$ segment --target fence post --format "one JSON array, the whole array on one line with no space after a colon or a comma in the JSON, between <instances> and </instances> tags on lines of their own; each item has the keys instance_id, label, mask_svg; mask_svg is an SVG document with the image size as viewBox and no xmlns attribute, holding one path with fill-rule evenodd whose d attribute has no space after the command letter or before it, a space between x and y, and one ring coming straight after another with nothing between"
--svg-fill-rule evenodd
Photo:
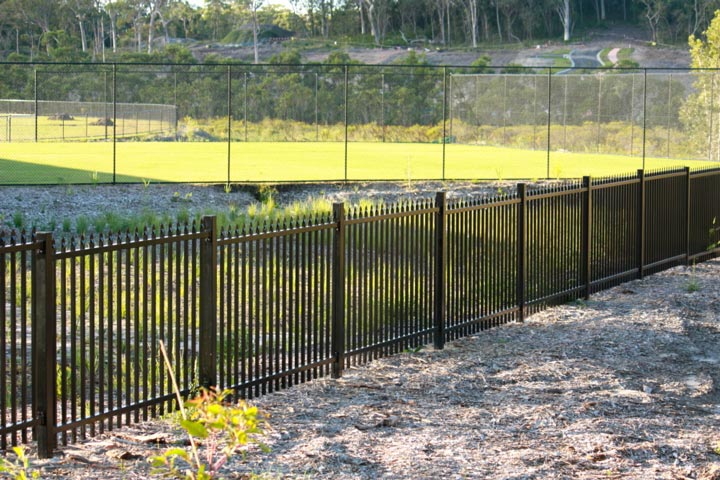
<instances>
[{"instance_id":1,"label":"fence post","mask_svg":"<svg viewBox=\"0 0 720 480\"><path fill-rule=\"evenodd\" d=\"M37 144L38 140L38 108L39 104L38 85L38 72L36 66L34 69L33 83L34 97L34 140Z\"/></svg>"},{"instance_id":2,"label":"fence post","mask_svg":"<svg viewBox=\"0 0 720 480\"><path fill-rule=\"evenodd\" d=\"M551 124L552 116L551 118L552 86L552 66L548 70L548 78L547 113L547 145L546 172L546 178L549 179L550 177L551 145Z\"/></svg>"},{"instance_id":3,"label":"fence post","mask_svg":"<svg viewBox=\"0 0 720 480\"><path fill-rule=\"evenodd\" d=\"M35 421L34 435L38 443L38 456L42 458L51 458L56 444L56 348L55 293L55 266L52 233L37 233L35 239L37 247L34 251L32 259L32 315L31 319L32 357L32 383L33 417Z\"/></svg>"},{"instance_id":4,"label":"fence post","mask_svg":"<svg viewBox=\"0 0 720 480\"><path fill-rule=\"evenodd\" d=\"M117 64L113 62L112 75L113 103L113 112L112 127L113 145L112 149L113 151L113 179L112 183L115 184L117 179L116 178L117 168L116 170L117 157L117 153L116 149L117 145ZM107 124L107 118L103 123Z\"/></svg>"},{"instance_id":5,"label":"fence post","mask_svg":"<svg viewBox=\"0 0 720 480\"><path fill-rule=\"evenodd\" d=\"M348 102L349 92L348 94L349 84L349 66L346 64L344 67L344 181L347 182L348 180L348 111L349 107Z\"/></svg>"},{"instance_id":6,"label":"fence post","mask_svg":"<svg viewBox=\"0 0 720 480\"><path fill-rule=\"evenodd\" d=\"M638 227L638 232L637 239L638 243L637 247L638 257L638 279L644 278L645 250L645 234L646 212L645 198L646 196L645 190L646 188L645 173L643 169L639 169L637 173L639 180L639 204Z\"/></svg>"},{"instance_id":7,"label":"fence post","mask_svg":"<svg viewBox=\"0 0 720 480\"><path fill-rule=\"evenodd\" d=\"M591 258L592 212L592 180L590 176L583 176L583 188L585 189L583 201L583 209L582 214L583 218L582 233L582 241L583 269L585 289L584 296L585 300L588 300L590 296L591 278Z\"/></svg>"},{"instance_id":8,"label":"fence post","mask_svg":"<svg viewBox=\"0 0 720 480\"><path fill-rule=\"evenodd\" d=\"M445 180L446 158L446 151L447 119L448 97L447 65L443 69L443 103L442 110L443 122L442 155L442 180Z\"/></svg>"},{"instance_id":9,"label":"fence post","mask_svg":"<svg viewBox=\"0 0 720 480\"><path fill-rule=\"evenodd\" d=\"M205 388L215 386L217 379L216 362L217 296L217 221L215 216L204 216L201 220L201 232L208 235L202 239L200 245L200 308L199 331L199 384Z\"/></svg>"},{"instance_id":10,"label":"fence post","mask_svg":"<svg viewBox=\"0 0 720 480\"><path fill-rule=\"evenodd\" d=\"M691 171L690 167L685 167L686 200L686 218L686 236L685 241L686 249L686 265L690 265L691 246L690 248L691 226Z\"/></svg>"},{"instance_id":11,"label":"fence post","mask_svg":"<svg viewBox=\"0 0 720 480\"><path fill-rule=\"evenodd\" d=\"M334 219L337 224L334 240L332 258L333 263L332 284L332 332L331 347L334 360L332 367L332 378L340 378L344 369L345 355L345 236L346 229L344 204L336 202L333 206Z\"/></svg>"},{"instance_id":12,"label":"fence post","mask_svg":"<svg viewBox=\"0 0 720 480\"><path fill-rule=\"evenodd\" d=\"M517 185L517 194L520 201L518 205L517 220L516 231L517 229L517 253L516 251L517 260L516 298L518 306L518 318L520 322L524 322L525 316L525 296L526 264L526 215L527 205L526 184L521 183Z\"/></svg>"},{"instance_id":13,"label":"fence post","mask_svg":"<svg viewBox=\"0 0 720 480\"><path fill-rule=\"evenodd\" d=\"M646 152L647 116L647 68L644 69L643 84L643 115L642 154L642 169L645 170Z\"/></svg>"},{"instance_id":14,"label":"fence post","mask_svg":"<svg viewBox=\"0 0 720 480\"><path fill-rule=\"evenodd\" d=\"M232 131L231 133L232 125L232 66L228 64L226 73L227 77L227 127L228 132L227 145L227 185L230 185L231 179L231 153Z\"/></svg>"},{"instance_id":15,"label":"fence post","mask_svg":"<svg viewBox=\"0 0 720 480\"><path fill-rule=\"evenodd\" d=\"M445 341L446 309L446 300L445 279L447 256L447 242L446 219L447 203L446 192L438 192L436 195L436 205L438 209L435 225L436 232L435 253L436 257L435 266L435 287L434 310L434 325L435 329L434 338L434 348L443 350Z\"/></svg>"}]
</instances>

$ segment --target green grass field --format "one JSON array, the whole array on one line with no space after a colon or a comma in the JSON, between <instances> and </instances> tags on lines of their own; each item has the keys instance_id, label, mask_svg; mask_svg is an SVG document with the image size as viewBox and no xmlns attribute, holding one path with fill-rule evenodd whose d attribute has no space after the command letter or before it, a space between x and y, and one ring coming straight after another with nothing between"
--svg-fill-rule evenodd
<instances>
[{"instance_id":1,"label":"green grass field","mask_svg":"<svg viewBox=\"0 0 720 480\"><path fill-rule=\"evenodd\" d=\"M108 182L113 180L113 144L108 142L62 143L41 142L37 143L0 143L0 184L50 184ZM228 177L228 144L221 142L117 142L116 147L116 182L226 182ZM250 143L237 142L230 145L230 182L271 182L341 180L345 178L345 143L286 142ZM396 180L439 179L443 178L442 144L349 143L347 147L347 180ZM540 150L536 151L495 147L446 144L445 179L538 179L547 177L547 152ZM549 178L578 178L584 175L601 176L632 172L643 167L642 158L613 155L552 152L550 156ZM646 158L644 166L647 170L687 165L694 167L717 165L706 161Z\"/></svg>"},{"instance_id":2,"label":"green grass field","mask_svg":"<svg viewBox=\"0 0 720 480\"><path fill-rule=\"evenodd\" d=\"M135 136L144 134L165 132L175 128L168 120L162 121L137 117L117 117L117 126L98 124L101 118L88 116L79 116L66 120L52 119L46 116L37 116L37 137L39 141L61 141L65 140L82 141L89 139L105 139L112 138L113 133L119 137ZM35 141L35 117L31 115L11 116L0 114L0 142ZM108 116L113 116L111 111Z\"/></svg>"}]
</instances>

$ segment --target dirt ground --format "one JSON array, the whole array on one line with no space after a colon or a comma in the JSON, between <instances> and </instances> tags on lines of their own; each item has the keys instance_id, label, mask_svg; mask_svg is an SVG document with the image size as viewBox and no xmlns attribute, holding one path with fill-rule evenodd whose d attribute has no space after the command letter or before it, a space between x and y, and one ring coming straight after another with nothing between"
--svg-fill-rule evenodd
<instances>
[{"instance_id":1,"label":"dirt ground","mask_svg":"<svg viewBox=\"0 0 720 480\"><path fill-rule=\"evenodd\" d=\"M344 49L352 59L368 64L391 64L403 58L411 49L420 54L425 54L430 64L463 66L468 65L482 55L490 56L492 66L504 66L510 64L540 67L552 65L553 58L545 58L547 54L557 51L577 48L586 49L622 48L629 47L634 49L631 59L648 68L688 67L690 60L687 46L650 45L648 33L640 27L611 26L607 29L590 32L582 41L575 41L565 44L560 40L547 42L543 41L528 47L520 45L510 45L504 48L481 48L447 49L432 45L414 46L410 48L392 47L365 48L351 47ZM249 61L253 59L253 47L231 47L202 45L193 48L193 53L199 59L210 53ZM328 47L302 51L304 62L323 62L336 47ZM260 61L268 61L272 55L293 47L291 42L274 44L260 45Z\"/></svg>"},{"instance_id":2,"label":"dirt ground","mask_svg":"<svg viewBox=\"0 0 720 480\"><path fill-rule=\"evenodd\" d=\"M720 480L720 283L720 259L689 267L679 267L593 295L589 300L551 308L528 318L524 324L509 324L446 344L444 351L427 347L348 369L341 380L321 379L253 400L269 417L265 440L272 450L264 455L253 447L245 458L235 455L221 473L227 478L356 479L685 479ZM51 460L32 461L44 478L148 478L148 458L184 440L168 419L129 427L63 449Z\"/></svg>"}]
</instances>

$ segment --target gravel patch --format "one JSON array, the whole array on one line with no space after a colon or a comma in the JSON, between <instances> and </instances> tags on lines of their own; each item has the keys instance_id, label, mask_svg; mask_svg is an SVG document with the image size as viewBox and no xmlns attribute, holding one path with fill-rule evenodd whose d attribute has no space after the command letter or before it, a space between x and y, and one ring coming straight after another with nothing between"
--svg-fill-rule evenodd
<instances>
[{"instance_id":1,"label":"gravel patch","mask_svg":"<svg viewBox=\"0 0 720 480\"><path fill-rule=\"evenodd\" d=\"M165 224L175 223L177 218L208 214L228 214L232 211L246 211L249 206L258 203L258 186L233 186L232 191L227 191L223 185L168 184L134 185L87 185L22 187L10 186L0 187L0 236L12 229L37 229L61 234L77 232L78 218L89 220L88 233L99 230L94 219L108 215L126 218L140 216L150 217ZM437 191L447 191L449 198L475 198L515 192L517 183L503 182L388 182L351 183L291 184L272 185L274 202L280 207L314 199L325 199L330 202L344 202L349 205L356 204L363 200L383 201L389 203L404 200L432 199ZM558 183L549 181L536 183L537 187Z\"/></svg>"}]
</instances>

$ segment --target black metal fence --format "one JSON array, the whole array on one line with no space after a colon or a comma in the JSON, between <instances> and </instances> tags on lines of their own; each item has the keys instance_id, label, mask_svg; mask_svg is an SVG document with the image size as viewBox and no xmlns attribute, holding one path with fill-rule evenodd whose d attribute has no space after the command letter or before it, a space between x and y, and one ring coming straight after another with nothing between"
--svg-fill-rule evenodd
<instances>
[{"instance_id":1,"label":"black metal fence","mask_svg":"<svg viewBox=\"0 0 720 480\"><path fill-rule=\"evenodd\" d=\"M568 153L614 155L645 169L645 158L672 160L674 165L692 160L716 161L720 160L720 110L716 90L717 69L631 69L627 70L409 65L279 65L34 64L0 63L0 184L155 182L223 182L493 178L517 178L517 171L503 164L509 155L478 147L522 148L528 178L568 176ZM48 142L77 142L57 147L73 159L47 160ZM304 169L266 173L277 156L279 165L293 166L302 161ZM367 167L368 151L383 159L383 170ZM173 165L157 170L148 166L162 158L173 158ZM42 174L26 165L44 155ZM480 169L472 160L496 161L491 169ZM295 142L304 155L296 155L286 144ZM435 144L413 151L412 144ZM194 144L179 149L177 142ZM202 156L202 168L197 167L197 158ZM182 154L194 148L193 155Z\"/></svg>"},{"instance_id":2,"label":"black metal fence","mask_svg":"<svg viewBox=\"0 0 720 480\"><path fill-rule=\"evenodd\" d=\"M56 250L49 234L6 239L0 246L0 325L1 446L37 440L41 456L51 455L58 441L64 443L146 419L175 408L170 382L157 353L160 340L166 342L183 395L202 384L234 389L240 396L253 397L326 375L341 376L344 368L430 342L441 349L445 342L511 321L522 321L526 315L555 303L588 296L595 291L678 264L700 261L717 253L716 220L720 214L720 169L693 171L682 169L600 179L540 190L521 183L516 194L473 201L448 201L444 193L425 201L370 208L335 206L333 212L247 230L218 231L214 217L205 217L200 226L155 230L61 242Z\"/></svg>"}]
</instances>

